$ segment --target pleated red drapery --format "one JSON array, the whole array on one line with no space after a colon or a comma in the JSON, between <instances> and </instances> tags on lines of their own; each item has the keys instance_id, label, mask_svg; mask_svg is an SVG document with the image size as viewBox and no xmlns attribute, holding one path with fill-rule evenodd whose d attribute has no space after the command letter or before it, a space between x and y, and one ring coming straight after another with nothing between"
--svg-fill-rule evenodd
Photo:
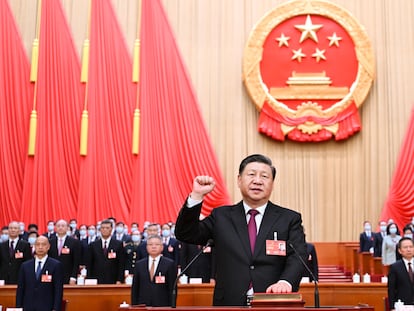
<instances>
[{"instance_id":1,"label":"pleated red drapery","mask_svg":"<svg viewBox=\"0 0 414 311\"><path fill-rule=\"evenodd\" d=\"M141 45L140 109L141 115L141 128L139 161L135 162L131 210L131 219L159 221L175 220L178 211L191 190L193 180L196 175L210 175L214 177L217 183L214 191L206 198L203 213L208 215L213 207L229 203L230 201L213 148L201 115L196 97L165 13L159 0L144 0L142 10Z\"/></svg>"},{"instance_id":2,"label":"pleated red drapery","mask_svg":"<svg viewBox=\"0 0 414 311\"><path fill-rule=\"evenodd\" d=\"M380 218L387 221L391 217L401 230L406 224L410 223L414 214L414 132L414 109L413 109L406 134L402 144L389 192Z\"/></svg>"},{"instance_id":3,"label":"pleated red drapery","mask_svg":"<svg viewBox=\"0 0 414 311\"><path fill-rule=\"evenodd\" d=\"M132 117L134 108L136 87L132 82L132 62L117 20L109 0L92 0L89 66L88 89L87 105L89 114L88 153L82 160L79 193L78 218L87 223L93 223L97 220L112 216L129 223L130 209L133 157L131 150L132 132Z\"/></svg>"},{"instance_id":4,"label":"pleated red drapery","mask_svg":"<svg viewBox=\"0 0 414 311\"><path fill-rule=\"evenodd\" d=\"M21 216L17 219L23 220L27 224L32 222L37 223L43 233L47 221L59 218L69 219L76 216L77 210L79 179L79 167L80 163L79 150L80 117L83 100L83 87L80 82L80 64L60 2L55 0L42 0L39 41L38 75L36 85L37 90L36 103L38 119L35 156L26 158Z\"/></svg>"},{"instance_id":5,"label":"pleated red drapery","mask_svg":"<svg viewBox=\"0 0 414 311\"><path fill-rule=\"evenodd\" d=\"M7 1L0 1L0 121L0 174L1 178L0 187L0 220L9 219L20 219L21 204L23 187L24 165L27 152L28 126L33 94L33 86L29 83L30 67L29 62L25 53L21 39L11 11Z\"/></svg>"},{"instance_id":6,"label":"pleated red drapery","mask_svg":"<svg viewBox=\"0 0 414 311\"><path fill-rule=\"evenodd\" d=\"M144 0L142 8L140 85L132 83L132 62L115 14L109 0L92 0L90 26L89 71L87 84L80 83L80 63L60 1L42 0L40 18L38 71L37 82L29 83L29 65L6 1L0 1L1 26L0 35L1 49L0 104L1 120L0 171L1 175L0 190L0 224L6 224L12 220L21 220L27 223L37 223L42 233L48 220L77 218L79 223L90 224L107 217L112 216L127 223L134 221L142 223L146 220L158 222L174 221L180 208L191 189L194 176L209 173L217 182L216 190L207 197L203 213L207 214L216 206L231 203L189 79L162 6L160 0ZM132 124L139 86L140 90L139 105L141 110L140 143L140 155L132 155ZM38 117L35 156L27 156L30 111L35 105ZM89 117L87 155L81 157L79 152L81 115L85 107Z\"/></svg>"}]
</instances>

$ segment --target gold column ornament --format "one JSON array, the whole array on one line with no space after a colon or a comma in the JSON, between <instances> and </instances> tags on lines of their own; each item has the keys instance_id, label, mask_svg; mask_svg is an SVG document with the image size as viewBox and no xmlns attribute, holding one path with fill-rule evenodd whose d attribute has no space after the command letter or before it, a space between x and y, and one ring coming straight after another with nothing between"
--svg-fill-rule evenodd
<instances>
[{"instance_id":1,"label":"gold column ornament","mask_svg":"<svg viewBox=\"0 0 414 311\"><path fill-rule=\"evenodd\" d=\"M30 156L34 156L36 147L37 125L37 120L38 118L36 109L37 99L37 85L38 69L39 47L40 28L41 18L41 10L42 6L41 4L41 0L38 0L37 11L36 32L32 47L31 67L30 76L30 82L34 83L33 109L30 116L29 131L28 154Z\"/></svg>"},{"instance_id":2,"label":"gold column ornament","mask_svg":"<svg viewBox=\"0 0 414 311\"><path fill-rule=\"evenodd\" d=\"M85 83L85 92L84 107L81 118L80 146L80 156L87 156L88 142L88 78L89 56L89 52L90 42L89 38L90 36L91 10L91 4L92 0L89 0L88 10L89 10L88 14L87 33L86 39L84 41L82 53L81 81L81 83Z\"/></svg>"},{"instance_id":3,"label":"gold column ornament","mask_svg":"<svg viewBox=\"0 0 414 311\"><path fill-rule=\"evenodd\" d=\"M139 0L138 5L137 35L136 33L137 38L134 43L133 62L133 66L132 81L137 83L137 92L136 107L134 111L133 120L132 146L132 153L135 155L139 155L140 124L140 111L139 107L140 87L139 79L140 75L140 38L141 26L142 0Z\"/></svg>"}]
</instances>

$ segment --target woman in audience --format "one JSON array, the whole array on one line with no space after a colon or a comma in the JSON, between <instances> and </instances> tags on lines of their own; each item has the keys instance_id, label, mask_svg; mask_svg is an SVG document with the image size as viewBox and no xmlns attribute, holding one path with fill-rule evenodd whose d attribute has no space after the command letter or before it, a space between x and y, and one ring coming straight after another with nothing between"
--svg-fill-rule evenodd
<instances>
[{"instance_id":1,"label":"woman in audience","mask_svg":"<svg viewBox=\"0 0 414 311\"><path fill-rule=\"evenodd\" d=\"M398 230L398 226L394 223L392 223L387 226L387 235L384 237L382 247L382 263L387 266L393 264L396 260L396 252L397 244L401 238L401 236L397 234Z\"/></svg>"}]
</instances>

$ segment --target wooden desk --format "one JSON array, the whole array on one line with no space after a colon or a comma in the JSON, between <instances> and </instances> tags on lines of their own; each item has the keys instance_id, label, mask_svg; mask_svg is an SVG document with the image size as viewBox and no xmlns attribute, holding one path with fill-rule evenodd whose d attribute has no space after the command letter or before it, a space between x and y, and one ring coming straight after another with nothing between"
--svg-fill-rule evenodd
<instances>
[{"instance_id":1,"label":"wooden desk","mask_svg":"<svg viewBox=\"0 0 414 311\"><path fill-rule=\"evenodd\" d=\"M68 299L68 304L67 311L79 311L87 309L89 311L118 310L119 305L123 302L130 303L130 285L102 285L88 286L64 285L64 299ZM386 284L378 283L360 284L346 283L325 283L319 284L320 300L320 306L356 306L359 304L366 304L373 307L375 311L383 311L383 297L387 296L387 288ZM209 284L187 284L178 286L177 306L212 306L212 301L213 285ZM7 307L14 307L16 286L8 285L4 286L0 286L0 304L3 305L3 311ZM314 288L313 284L302 284L300 290L306 307L314 306Z\"/></svg>"},{"instance_id":2,"label":"wooden desk","mask_svg":"<svg viewBox=\"0 0 414 311\"><path fill-rule=\"evenodd\" d=\"M146 311L169 311L173 310L180 311L248 311L307 311L311 310L324 311L372 311L375 309L371 306L338 306L318 308L294 307L201 307L194 306L180 307L175 308L177 309L172 309L168 307L156 307L134 306L129 306L131 307L118 308L118 311L128 311L132 310L139 311L137 310Z\"/></svg>"}]
</instances>

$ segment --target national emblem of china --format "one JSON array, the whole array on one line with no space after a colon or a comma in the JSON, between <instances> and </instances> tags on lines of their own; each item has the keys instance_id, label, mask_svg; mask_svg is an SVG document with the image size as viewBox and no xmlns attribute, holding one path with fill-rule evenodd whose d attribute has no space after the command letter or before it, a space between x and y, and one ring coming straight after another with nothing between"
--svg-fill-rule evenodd
<instances>
[{"instance_id":1,"label":"national emblem of china","mask_svg":"<svg viewBox=\"0 0 414 311\"><path fill-rule=\"evenodd\" d=\"M329 2L320 0L296 0L282 4L262 18L252 31L245 49L243 61L243 79L249 94L260 113L258 128L259 132L281 141L287 137L291 140L305 142L325 141L330 139L343 140L361 130L361 123L358 110L367 96L372 85L375 74L375 68L373 52L370 42L363 28L349 12Z\"/></svg>"}]
</instances>

